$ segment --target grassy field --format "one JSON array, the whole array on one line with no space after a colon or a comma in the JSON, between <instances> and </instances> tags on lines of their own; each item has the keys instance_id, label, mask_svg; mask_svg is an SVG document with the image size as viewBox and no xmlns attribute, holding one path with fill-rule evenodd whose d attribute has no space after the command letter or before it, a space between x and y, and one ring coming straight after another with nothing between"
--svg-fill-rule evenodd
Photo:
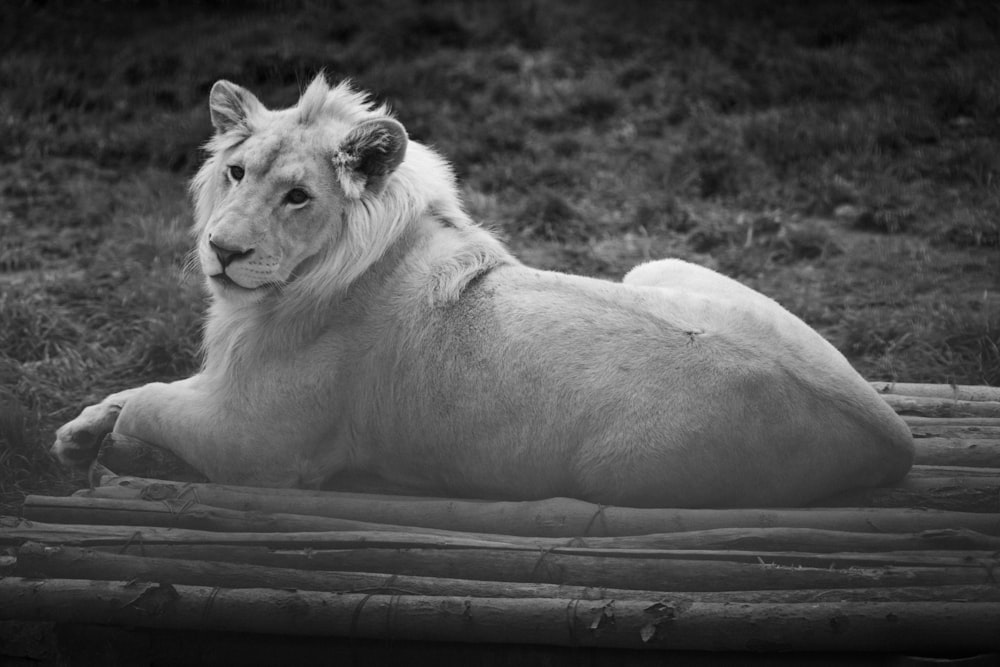
<instances>
[{"instance_id":1,"label":"grassy field","mask_svg":"<svg viewBox=\"0 0 1000 667\"><path fill-rule=\"evenodd\" d=\"M175 379L196 370L203 294L187 263L189 211L185 185L202 158L200 145L210 134L206 94L217 78L248 86L270 105L286 107L319 69L336 79L348 77L392 105L413 138L434 145L454 162L470 213L500 232L528 264L616 279L638 260L674 255L708 265L764 291L821 331L870 379L1000 384L1000 12L994 3L683 1L546 2L403 2L363 0L234 3L36 2L25 0L0 5L0 256L0 493L9 505L31 491L73 489L81 481L58 471L46 453L55 427L110 391L152 380Z\"/></svg>"}]
</instances>

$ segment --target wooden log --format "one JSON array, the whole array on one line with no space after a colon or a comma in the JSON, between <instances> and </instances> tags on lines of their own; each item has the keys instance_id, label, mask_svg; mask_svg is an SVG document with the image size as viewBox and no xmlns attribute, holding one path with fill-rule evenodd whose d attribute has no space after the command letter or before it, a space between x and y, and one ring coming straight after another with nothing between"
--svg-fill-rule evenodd
<instances>
[{"instance_id":1,"label":"wooden log","mask_svg":"<svg viewBox=\"0 0 1000 667\"><path fill-rule=\"evenodd\" d=\"M871 382L871 384L880 394L957 400L966 401L977 401L1000 402L1000 387L976 385L932 384L896 382Z\"/></svg>"},{"instance_id":2,"label":"wooden log","mask_svg":"<svg viewBox=\"0 0 1000 667\"><path fill-rule=\"evenodd\" d=\"M883 552L840 552L816 553L801 551L706 549L601 548L592 546L558 545L545 548L527 545L497 543L465 538L444 538L426 535L394 535L390 533L378 540L360 539L328 542L322 549L313 546L303 550L300 544L285 550L289 553L350 553L403 551L409 554L418 553L426 556L425 560L434 560L439 552L451 552L459 554L482 553L487 560L505 558L504 554L527 555L529 560L540 556L551 560L564 556L608 559L609 563L616 559L654 560L727 561L816 568L907 566L979 567L991 560L995 552L988 550L918 550ZM153 543L137 542L134 535L120 547L136 546L142 551L154 547ZM178 541L161 541L160 546L180 546ZM272 550L278 549L273 543L255 542ZM206 546L199 542L186 542L191 546ZM451 556L440 556L446 560ZM224 549L215 552L225 553Z\"/></svg>"},{"instance_id":3,"label":"wooden log","mask_svg":"<svg viewBox=\"0 0 1000 667\"><path fill-rule=\"evenodd\" d=\"M1000 511L1000 468L915 465L904 480L894 486L851 490L841 495L818 502L815 506L832 507L902 507L996 513Z\"/></svg>"},{"instance_id":4,"label":"wooden log","mask_svg":"<svg viewBox=\"0 0 1000 667\"><path fill-rule=\"evenodd\" d=\"M680 659L685 666L715 667L732 664L786 667L820 664L824 667L883 667L892 663L892 656L856 652L825 653L819 658L799 652L763 653L751 656L745 652L708 652L639 651L602 647L572 647L532 644L482 644L366 639L350 637L310 637L218 632L200 632L77 623L71 625L40 622L0 621L0 661L8 654L15 657L13 665L34 667L35 662L25 662L26 658L42 657L46 664L78 664L77 656L102 656L101 665L150 665L150 656L155 656L155 665L398 665L431 666L474 665L481 667L539 666L550 667L620 667L624 664L634 667L657 667ZM29 633L32 648L42 645L53 648L43 652L35 649L31 655L18 651L18 637ZM971 661L955 662L965 667L978 667L989 664L985 655ZM909 666L909 659L900 658Z\"/></svg>"},{"instance_id":5,"label":"wooden log","mask_svg":"<svg viewBox=\"0 0 1000 667\"><path fill-rule=\"evenodd\" d=\"M964 418L943 418L900 415L904 422L909 426L915 437L934 436L965 438L1000 438L1000 419L976 417Z\"/></svg>"},{"instance_id":6,"label":"wooden log","mask_svg":"<svg viewBox=\"0 0 1000 667\"><path fill-rule=\"evenodd\" d=\"M254 500L259 509L241 511L178 500L140 501L84 497L61 498L28 496L21 510L28 519L59 523L94 523L176 527L239 532L286 532L353 529L362 530L376 523L481 533L488 531L513 535L559 537L630 535L722 528L757 527L812 528L853 532L915 532L950 527L965 528L992 535L1000 533L1000 515L992 513L957 512L906 508L843 508L702 510L644 509L601 507L570 499L555 499L525 503L456 501L432 501L422 504L415 513L413 504L384 497L374 498L366 506L364 500L342 499L335 494L302 492L304 497L258 495ZM300 509L312 513L307 515L265 511L270 506ZM212 503L224 504L226 496L216 494ZM238 494L231 504L244 504Z\"/></svg>"},{"instance_id":7,"label":"wooden log","mask_svg":"<svg viewBox=\"0 0 1000 667\"><path fill-rule=\"evenodd\" d=\"M1000 648L1000 603L988 602L757 604L675 603L668 599L605 601L539 598L489 598L359 595L267 589L245 589L82 580L31 580L11 576L0 580L0 619L92 623L206 631L228 631L306 636L332 636L400 640L446 641L697 650L783 651L795 650L920 651L985 651Z\"/></svg>"},{"instance_id":8,"label":"wooden log","mask_svg":"<svg viewBox=\"0 0 1000 667\"><path fill-rule=\"evenodd\" d=\"M501 547L516 549L533 549L575 545L575 540L563 538L524 538L512 536L495 536L439 530L364 524L373 527L360 530L313 531L301 532L226 532L168 527L115 525L57 524L15 519L0 532L0 546L21 544L28 541L79 546L124 546L132 543L151 544L185 543L193 544L262 545L273 547L306 548L320 547L339 548L390 547L395 548L426 547L450 548ZM973 543L984 549L1000 538L958 530L954 543L971 550ZM925 544L926 549L946 549L949 537L942 544L930 539ZM622 538L598 538L615 541ZM904 538L899 544L908 543Z\"/></svg>"},{"instance_id":9,"label":"wooden log","mask_svg":"<svg viewBox=\"0 0 1000 667\"><path fill-rule=\"evenodd\" d=\"M27 496L22 507L22 515L29 520L52 523L96 523L108 525L176 527L202 530L248 532L291 532L325 530L365 530L371 523L314 515L295 515L283 513L245 512L206 506L184 501L134 501L97 498Z\"/></svg>"},{"instance_id":10,"label":"wooden log","mask_svg":"<svg viewBox=\"0 0 1000 667\"><path fill-rule=\"evenodd\" d=\"M916 466L908 477L898 484L888 487L855 490L830 498L815 502L811 507L915 507L919 508L970 512L1000 512L1000 470L987 468L934 467L933 471L922 466ZM149 489L138 489L119 486L107 486L78 491L78 496L119 499L146 499L150 497ZM356 500L361 501L372 496L358 493ZM152 496L170 493L161 488ZM400 497L388 496L395 501L400 502ZM441 498L442 503L450 502Z\"/></svg>"},{"instance_id":11,"label":"wooden log","mask_svg":"<svg viewBox=\"0 0 1000 667\"><path fill-rule=\"evenodd\" d=\"M634 535L720 528L780 527L869 532L911 533L944 528L963 528L991 535L1000 535L1000 514L893 508L844 508L704 510L646 509L603 507L571 499L554 499L521 503L429 500L418 503L383 497L365 499L345 498L334 493L300 491L295 494L269 496L260 489L243 490L205 485L178 486L177 493L193 488L198 497L211 496L212 507L177 498L153 502L85 497L27 496L22 509L25 519L54 523L94 523L174 527L243 532L289 532L318 530L365 529L356 520L393 525L405 525L480 533L494 532L513 535L558 537ZM310 515L270 512L267 508L296 508ZM250 511L225 510L224 504L253 507Z\"/></svg>"},{"instance_id":12,"label":"wooden log","mask_svg":"<svg viewBox=\"0 0 1000 667\"><path fill-rule=\"evenodd\" d=\"M395 567L427 568L434 571L413 573L434 576L444 576L453 563L462 563L471 572L481 565L488 570L496 564L498 569L513 573L520 567L526 572L528 564L535 570L541 564L554 572L571 572L578 566L599 568L602 563L608 571L643 565L658 573L668 563L697 569L699 563L745 563L776 568L817 568L822 570L895 567L902 568L965 568L987 571L996 564L995 552L975 551L919 551L880 553L841 552L825 554L802 552L716 550L651 550L621 549L607 550L564 547L547 550L530 550L522 548L472 547L369 547L359 549L340 548L326 549L271 549L280 561L297 562L303 555L313 560L312 565L324 569L363 571L366 557L370 557L369 566L378 572L393 572ZM137 545L142 554L158 548L166 554L187 552L224 555L239 551L231 547L162 544L164 545Z\"/></svg>"},{"instance_id":13,"label":"wooden log","mask_svg":"<svg viewBox=\"0 0 1000 667\"><path fill-rule=\"evenodd\" d=\"M475 544L501 547L514 545L534 550L573 548L600 550L617 549L775 551L803 551L812 553L914 551L1000 551L1000 537L962 529L929 530L918 533L865 533L796 528L748 528L716 529L617 537L555 538L476 534L451 531L374 525L366 530L270 533L201 531L177 528L52 524L10 518L0 521L0 546L16 546L28 541L59 545L124 547L130 545L189 544L245 546L264 545L274 548L337 548L446 546Z\"/></svg>"},{"instance_id":14,"label":"wooden log","mask_svg":"<svg viewBox=\"0 0 1000 667\"><path fill-rule=\"evenodd\" d=\"M152 557L243 563L276 567L502 581L673 591L883 587L982 584L990 581L994 558L975 554L969 561L954 556L949 563L929 556L926 565L878 565L860 567L828 558L821 567L801 566L795 559L769 553L754 562L737 562L737 556L749 560L750 554L717 553L714 560L687 559L675 554L658 554L654 557L631 556L620 557L498 550L382 549L272 549L265 547L166 544L129 546L127 552ZM118 547L96 547L100 550L118 552Z\"/></svg>"},{"instance_id":15,"label":"wooden log","mask_svg":"<svg viewBox=\"0 0 1000 667\"><path fill-rule=\"evenodd\" d=\"M904 484L892 487L871 489L858 489L824 500L815 507L846 507L911 508L971 512L994 513L1000 511L1000 487L992 484L986 487L967 484L962 481L940 480L923 480L923 484Z\"/></svg>"},{"instance_id":16,"label":"wooden log","mask_svg":"<svg viewBox=\"0 0 1000 667\"><path fill-rule=\"evenodd\" d=\"M919 483L925 480L951 480L957 483L966 482L970 484L990 485L1000 478L1000 468L950 465L913 465L907 476L907 480Z\"/></svg>"},{"instance_id":17,"label":"wooden log","mask_svg":"<svg viewBox=\"0 0 1000 667\"><path fill-rule=\"evenodd\" d=\"M685 519L710 521L714 518L731 517L740 527L749 525L739 520L761 512L770 513L781 510L667 510L600 506L572 499L560 498L520 503L388 496L282 489L275 493L268 489L219 485L182 485L136 478L118 478L88 493L98 497L108 494L114 497L144 497L197 499L212 506L253 511L316 514L399 525L431 525L417 522L437 519L439 525L467 532L489 532L476 527L481 523L496 526L522 524L527 513L536 524L512 530L496 529L491 532L528 535L563 534L550 532L558 526L543 525L543 521L576 519L592 528L598 517L603 524L615 519L626 525L638 523L639 527L604 534L639 534L662 531L648 529L647 524L668 518L673 525ZM995 512L995 491L1000 483L1000 470L916 466L894 494L891 487L873 490L869 495L873 504L883 498L889 507L899 507L888 502L902 494L914 501L923 492L920 505L932 505L935 494L946 501L954 493L954 506L966 497L974 510ZM730 527L724 523L697 528ZM784 510L792 513L787 519L806 510ZM814 527L837 529L834 525ZM830 506L843 507L835 501ZM947 509L966 511L953 506ZM790 525L778 522L769 525Z\"/></svg>"},{"instance_id":18,"label":"wooden log","mask_svg":"<svg viewBox=\"0 0 1000 667\"><path fill-rule=\"evenodd\" d=\"M994 401L966 401L947 398L933 398L909 396L901 396L883 393L882 397L898 414L928 417L975 417L996 418L1000 417L1000 402Z\"/></svg>"},{"instance_id":19,"label":"wooden log","mask_svg":"<svg viewBox=\"0 0 1000 667\"><path fill-rule=\"evenodd\" d=\"M14 565L8 575L39 578L148 581L168 581L174 584L217 586L229 588L275 588L350 593L485 597L528 597L596 599L648 599L663 595L660 591L462 579L447 577L429 577L361 572L322 571L262 566L250 564L136 556L75 547L26 543L18 549ZM900 601L1000 601L1000 589L993 584L947 586L907 586L891 588L813 589L671 592L671 599L708 602L773 602Z\"/></svg>"},{"instance_id":20,"label":"wooden log","mask_svg":"<svg viewBox=\"0 0 1000 667\"><path fill-rule=\"evenodd\" d=\"M1000 438L974 438L920 437L915 440L915 463L919 465L982 467L991 468L1000 468Z\"/></svg>"}]
</instances>

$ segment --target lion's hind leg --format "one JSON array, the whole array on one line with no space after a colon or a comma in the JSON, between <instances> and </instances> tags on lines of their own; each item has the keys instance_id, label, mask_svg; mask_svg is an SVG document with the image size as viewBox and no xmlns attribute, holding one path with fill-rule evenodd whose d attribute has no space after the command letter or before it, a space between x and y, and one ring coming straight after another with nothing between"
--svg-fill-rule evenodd
<instances>
[{"instance_id":1,"label":"lion's hind leg","mask_svg":"<svg viewBox=\"0 0 1000 667\"><path fill-rule=\"evenodd\" d=\"M749 288L715 271L697 264L678 259L669 258L647 262L639 265L629 271L622 279L623 284L632 286L682 289L686 291L715 293L722 292L753 292Z\"/></svg>"},{"instance_id":2,"label":"lion's hind leg","mask_svg":"<svg viewBox=\"0 0 1000 667\"><path fill-rule=\"evenodd\" d=\"M621 280L625 286L663 288L730 301L734 301L747 305L752 303L756 309L782 310L778 304L763 294L716 271L684 260L670 258L646 262L633 268Z\"/></svg>"},{"instance_id":3,"label":"lion's hind leg","mask_svg":"<svg viewBox=\"0 0 1000 667\"><path fill-rule=\"evenodd\" d=\"M688 272L689 267L703 268L690 263L674 259L662 259L642 263L632 268L622 279L623 284L642 287L671 287L676 285L678 279Z\"/></svg>"}]
</instances>

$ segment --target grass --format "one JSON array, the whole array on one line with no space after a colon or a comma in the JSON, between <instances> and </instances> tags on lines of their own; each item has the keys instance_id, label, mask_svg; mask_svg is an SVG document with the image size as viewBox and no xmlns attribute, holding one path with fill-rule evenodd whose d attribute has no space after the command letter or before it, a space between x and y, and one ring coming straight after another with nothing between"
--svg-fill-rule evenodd
<instances>
[{"instance_id":1,"label":"grass","mask_svg":"<svg viewBox=\"0 0 1000 667\"><path fill-rule=\"evenodd\" d=\"M1000 384L1000 69L1000 10L990 3L720 1L620 2L423 2L288 0L248 3L138 3L120 2L18 2L0 7L0 235L0 491L12 504L25 493L80 484L54 466L45 451L57 426L108 392L147 381L180 378L198 368L199 319L204 306L197 279L186 272L189 212L184 185L203 157L199 146L211 133L205 99L213 81L224 77L252 88L268 105L288 105L317 71L352 79L391 104L414 138L435 145L455 163L470 212L503 234L520 257L537 266L616 278L642 260L673 254L724 271L776 298L832 340L863 374L873 379Z\"/></svg>"}]
</instances>

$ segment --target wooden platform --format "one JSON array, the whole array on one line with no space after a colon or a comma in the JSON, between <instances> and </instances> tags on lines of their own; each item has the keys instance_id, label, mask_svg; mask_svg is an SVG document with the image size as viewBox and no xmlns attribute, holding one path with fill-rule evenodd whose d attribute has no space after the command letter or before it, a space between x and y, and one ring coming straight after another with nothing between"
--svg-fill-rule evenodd
<instances>
[{"instance_id":1,"label":"wooden platform","mask_svg":"<svg viewBox=\"0 0 1000 667\"><path fill-rule=\"evenodd\" d=\"M21 517L0 517L0 660L37 664L442 664L526 665L727 664L980 664L1000 664L1000 389L878 383L877 387L909 424L917 440L917 466L899 486L854 493L806 509L686 510L606 507L569 499L514 503L259 489L108 475L71 497L27 497Z\"/></svg>"}]
</instances>

